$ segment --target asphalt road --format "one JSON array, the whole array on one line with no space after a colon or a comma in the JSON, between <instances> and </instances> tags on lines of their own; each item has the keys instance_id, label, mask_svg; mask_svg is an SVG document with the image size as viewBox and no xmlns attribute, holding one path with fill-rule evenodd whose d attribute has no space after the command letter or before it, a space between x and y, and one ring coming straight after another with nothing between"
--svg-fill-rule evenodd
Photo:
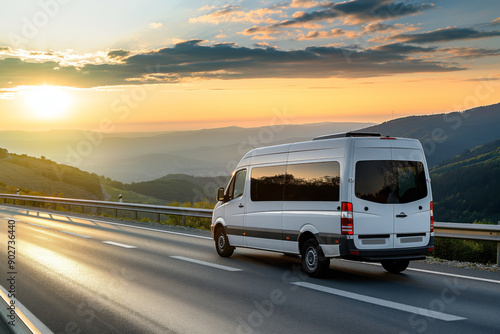
<instances>
[{"instance_id":1,"label":"asphalt road","mask_svg":"<svg viewBox=\"0 0 500 334\"><path fill-rule=\"evenodd\" d=\"M291 333L500 333L500 273L461 269L415 262L401 275L386 273L380 265L333 260L327 278L311 279L300 272L300 259L273 253L238 248L232 258L219 258L209 233L171 228L160 228L99 219L68 216L61 213L43 213L0 206L0 284L8 290L11 269L8 263L9 219L15 219L15 287L17 300L54 333Z\"/></svg>"}]
</instances>

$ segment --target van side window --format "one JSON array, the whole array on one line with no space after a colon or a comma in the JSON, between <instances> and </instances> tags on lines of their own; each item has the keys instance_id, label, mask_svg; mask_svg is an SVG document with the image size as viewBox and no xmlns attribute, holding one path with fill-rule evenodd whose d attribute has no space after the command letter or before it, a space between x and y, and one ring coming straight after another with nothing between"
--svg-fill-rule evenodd
<instances>
[{"instance_id":1,"label":"van side window","mask_svg":"<svg viewBox=\"0 0 500 334\"><path fill-rule=\"evenodd\" d=\"M292 164L288 165L287 169L285 187L285 201L339 201L340 185L340 163L335 161L333 162L310 163L302 164Z\"/></svg>"},{"instance_id":2,"label":"van side window","mask_svg":"<svg viewBox=\"0 0 500 334\"><path fill-rule=\"evenodd\" d=\"M375 160L373 161L359 161L356 163L355 188L355 194L358 198L369 201L379 203L409 203L427 197L427 187L424 167L422 162L411 161Z\"/></svg>"},{"instance_id":3,"label":"van side window","mask_svg":"<svg viewBox=\"0 0 500 334\"><path fill-rule=\"evenodd\" d=\"M251 180L251 201L282 201L284 196L284 189L286 165L282 165L280 166L258 167L252 169Z\"/></svg>"},{"instance_id":4,"label":"van side window","mask_svg":"<svg viewBox=\"0 0 500 334\"><path fill-rule=\"evenodd\" d=\"M242 196L244 192L246 176L247 172L246 169L244 169L237 172L236 173L233 178L229 186L228 190L229 200L231 200Z\"/></svg>"}]
</instances>

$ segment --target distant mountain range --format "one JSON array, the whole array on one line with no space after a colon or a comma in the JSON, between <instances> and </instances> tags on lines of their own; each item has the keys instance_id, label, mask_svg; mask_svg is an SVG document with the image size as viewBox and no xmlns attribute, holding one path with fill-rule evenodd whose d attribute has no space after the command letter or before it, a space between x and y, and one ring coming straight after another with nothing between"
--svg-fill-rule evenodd
<instances>
[{"instance_id":1,"label":"distant mountain range","mask_svg":"<svg viewBox=\"0 0 500 334\"><path fill-rule=\"evenodd\" d=\"M74 166L84 170L125 182L136 182L153 180L169 174L183 173L198 176L229 175L235 165L247 151L253 148L283 143L308 140L318 135L357 130L374 124L372 123L318 123L301 125L290 124L251 128L230 127L213 129L147 134L143 133L137 134L104 134L97 132L71 131L54 131L38 132L4 131L0 132L0 145L11 152L27 154L33 156L44 156L57 162Z\"/></svg>"},{"instance_id":2,"label":"distant mountain range","mask_svg":"<svg viewBox=\"0 0 500 334\"><path fill-rule=\"evenodd\" d=\"M21 188L21 193L95 199L106 199L117 200L119 194L124 194L124 201L160 204L202 201L206 198L213 202L217 187L225 185L234 166L245 152L254 147L305 140L309 140L317 135L358 130L366 132L379 132L383 135L417 138L422 142L430 165L435 207L436 221L470 222L484 219L495 222L500 219L500 119L500 104L458 112L436 115L407 117L386 122L379 125L356 123L328 123L245 129L236 127L205 130L149 134L103 134L78 131L20 132L0 132L0 147L6 147L11 152L16 150L41 157L37 158L10 153L0 148L0 192L15 192L15 188ZM103 177L52 161L56 155L64 164L68 158L68 151L78 168L89 170L107 176Z\"/></svg>"}]
</instances>

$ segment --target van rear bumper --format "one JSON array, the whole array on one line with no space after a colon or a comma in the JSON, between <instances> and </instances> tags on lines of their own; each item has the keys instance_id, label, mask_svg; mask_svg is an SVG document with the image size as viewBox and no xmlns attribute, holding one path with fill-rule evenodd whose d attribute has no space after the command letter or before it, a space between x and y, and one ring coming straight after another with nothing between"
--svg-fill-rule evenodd
<instances>
[{"instance_id":1,"label":"van rear bumper","mask_svg":"<svg viewBox=\"0 0 500 334\"><path fill-rule=\"evenodd\" d=\"M434 236L431 236L428 245L421 247L374 250L358 249L354 244L354 240L350 239L343 239L340 246L340 257L350 260L373 262L379 262L385 260L420 260L425 259L427 254L429 253L429 249L433 247Z\"/></svg>"}]
</instances>

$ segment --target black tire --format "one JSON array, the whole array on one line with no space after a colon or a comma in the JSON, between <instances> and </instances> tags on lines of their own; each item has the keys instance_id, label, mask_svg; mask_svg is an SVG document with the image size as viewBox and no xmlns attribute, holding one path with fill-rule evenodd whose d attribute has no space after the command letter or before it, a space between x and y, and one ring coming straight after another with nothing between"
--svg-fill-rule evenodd
<instances>
[{"instance_id":1,"label":"black tire","mask_svg":"<svg viewBox=\"0 0 500 334\"><path fill-rule=\"evenodd\" d=\"M381 262L382 265L385 270L391 273L396 273L394 274L400 273L405 270L408 266L410 261L408 260L386 260Z\"/></svg>"},{"instance_id":2,"label":"black tire","mask_svg":"<svg viewBox=\"0 0 500 334\"><path fill-rule=\"evenodd\" d=\"M236 247L232 247L229 243L227 236L224 230L225 229L221 227L219 228L218 228L215 234L215 244L217 252L221 257L230 257L233 253Z\"/></svg>"},{"instance_id":3,"label":"black tire","mask_svg":"<svg viewBox=\"0 0 500 334\"><path fill-rule=\"evenodd\" d=\"M322 277L326 274L329 268L330 263L330 259L324 257L324 255L320 247L315 239L308 239L304 244L301 250L301 257L302 267L304 271L311 277L317 278Z\"/></svg>"}]
</instances>

